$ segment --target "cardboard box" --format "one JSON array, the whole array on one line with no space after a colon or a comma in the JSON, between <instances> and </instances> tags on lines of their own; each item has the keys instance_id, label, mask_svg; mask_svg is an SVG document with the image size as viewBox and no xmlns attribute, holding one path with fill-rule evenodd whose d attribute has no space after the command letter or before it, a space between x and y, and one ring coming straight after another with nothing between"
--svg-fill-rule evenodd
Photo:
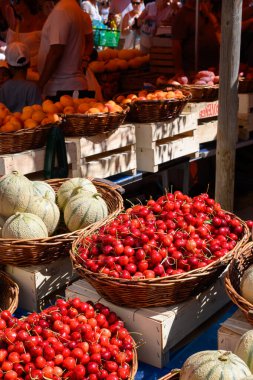
<instances>
[{"instance_id":1,"label":"cardboard box","mask_svg":"<svg viewBox=\"0 0 253 380\"><path fill-rule=\"evenodd\" d=\"M222 324L218 331L218 349L221 349L230 351L234 351L235 348L240 338L244 333L253 328L251 324L247 320L239 308L235 313Z\"/></svg>"},{"instance_id":2,"label":"cardboard box","mask_svg":"<svg viewBox=\"0 0 253 380\"><path fill-rule=\"evenodd\" d=\"M118 315L121 319L125 321L126 327L131 331L134 338L137 342L139 360L156 367L161 368L169 362L170 350L173 347L230 301L225 293L222 276L210 288L197 296L187 301L174 306L139 309L125 308L116 305L107 301L100 296L90 284L83 280L79 280L66 288L66 298L71 298L78 297L84 301L90 300L94 302L99 301L106 305Z\"/></svg>"},{"instance_id":3,"label":"cardboard box","mask_svg":"<svg viewBox=\"0 0 253 380\"><path fill-rule=\"evenodd\" d=\"M73 280L78 278L77 273L73 270L71 261L69 257L63 257L49 264L27 267L16 267L8 264L5 268L5 272L9 274L16 282L19 286L19 307L29 311L40 311L41 307L45 305L44 299L49 295L66 286Z\"/></svg>"}]
</instances>

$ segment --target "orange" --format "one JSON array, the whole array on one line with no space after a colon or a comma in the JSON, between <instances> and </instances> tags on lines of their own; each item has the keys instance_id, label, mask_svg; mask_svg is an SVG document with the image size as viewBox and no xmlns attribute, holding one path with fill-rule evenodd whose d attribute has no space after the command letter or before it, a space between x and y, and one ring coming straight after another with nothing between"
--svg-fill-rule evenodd
<instances>
[{"instance_id":1,"label":"orange","mask_svg":"<svg viewBox=\"0 0 253 380\"><path fill-rule=\"evenodd\" d=\"M42 110L46 113L57 113L58 111L58 110L54 103L50 100L45 100L44 102L43 100L42 106Z\"/></svg>"},{"instance_id":2,"label":"orange","mask_svg":"<svg viewBox=\"0 0 253 380\"><path fill-rule=\"evenodd\" d=\"M21 120L20 120L16 117L15 116L11 116L10 120L9 121L16 129L17 130L23 129L22 128L23 126Z\"/></svg>"},{"instance_id":3,"label":"orange","mask_svg":"<svg viewBox=\"0 0 253 380\"><path fill-rule=\"evenodd\" d=\"M46 114L41 110L38 110L34 111L32 115L32 119L39 123L46 117Z\"/></svg>"},{"instance_id":4,"label":"orange","mask_svg":"<svg viewBox=\"0 0 253 380\"><path fill-rule=\"evenodd\" d=\"M20 119L21 116L21 112L14 112L13 115L14 116Z\"/></svg>"},{"instance_id":5,"label":"orange","mask_svg":"<svg viewBox=\"0 0 253 380\"><path fill-rule=\"evenodd\" d=\"M74 106L66 106L65 108L64 106L63 113L66 114L71 114L75 113L75 109Z\"/></svg>"},{"instance_id":6,"label":"orange","mask_svg":"<svg viewBox=\"0 0 253 380\"><path fill-rule=\"evenodd\" d=\"M80 113L85 113L90 108L89 104L85 103L83 103L79 105L77 111Z\"/></svg>"},{"instance_id":7,"label":"orange","mask_svg":"<svg viewBox=\"0 0 253 380\"><path fill-rule=\"evenodd\" d=\"M32 106L25 106L24 108L23 106L22 113L27 113L25 112L32 114L33 110Z\"/></svg>"},{"instance_id":8,"label":"orange","mask_svg":"<svg viewBox=\"0 0 253 380\"><path fill-rule=\"evenodd\" d=\"M97 114L102 112L97 108L93 108L95 107L91 108L85 113L88 114Z\"/></svg>"},{"instance_id":9,"label":"orange","mask_svg":"<svg viewBox=\"0 0 253 380\"><path fill-rule=\"evenodd\" d=\"M47 116L48 120L50 120L50 123L54 123L59 121L60 120L59 116L55 113L48 113Z\"/></svg>"},{"instance_id":10,"label":"orange","mask_svg":"<svg viewBox=\"0 0 253 380\"><path fill-rule=\"evenodd\" d=\"M51 121L48 117L46 117L41 121L41 125L45 125L50 124L52 123L52 119Z\"/></svg>"},{"instance_id":11,"label":"orange","mask_svg":"<svg viewBox=\"0 0 253 380\"><path fill-rule=\"evenodd\" d=\"M0 107L0 119L5 119L5 117L9 114L9 110L5 107Z\"/></svg>"},{"instance_id":12,"label":"orange","mask_svg":"<svg viewBox=\"0 0 253 380\"><path fill-rule=\"evenodd\" d=\"M74 102L72 97L68 95L62 95L60 98L60 102L64 107L71 106L73 107L74 106Z\"/></svg>"},{"instance_id":13,"label":"orange","mask_svg":"<svg viewBox=\"0 0 253 380\"><path fill-rule=\"evenodd\" d=\"M25 120L24 123L24 128L27 129L33 129L39 125L39 123L34 120L30 118L30 119Z\"/></svg>"},{"instance_id":14,"label":"orange","mask_svg":"<svg viewBox=\"0 0 253 380\"><path fill-rule=\"evenodd\" d=\"M14 132L18 130L16 125L9 121L10 122L5 123L1 128L1 131L4 132Z\"/></svg>"},{"instance_id":15,"label":"orange","mask_svg":"<svg viewBox=\"0 0 253 380\"><path fill-rule=\"evenodd\" d=\"M42 106L38 104L33 104L35 105L32 105L33 110L40 111L42 111Z\"/></svg>"},{"instance_id":16,"label":"orange","mask_svg":"<svg viewBox=\"0 0 253 380\"><path fill-rule=\"evenodd\" d=\"M57 112L62 113L63 112L63 108L64 108L62 104L59 102L57 102L54 104L57 109Z\"/></svg>"},{"instance_id":17,"label":"orange","mask_svg":"<svg viewBox=\"0 0 253 380\"><path fill-rule=\"evenodd\" d=\"M31 118L32 116L32 112L23 112L20 117L20 119L24 121Z\"/></svg>"}]
</instances>

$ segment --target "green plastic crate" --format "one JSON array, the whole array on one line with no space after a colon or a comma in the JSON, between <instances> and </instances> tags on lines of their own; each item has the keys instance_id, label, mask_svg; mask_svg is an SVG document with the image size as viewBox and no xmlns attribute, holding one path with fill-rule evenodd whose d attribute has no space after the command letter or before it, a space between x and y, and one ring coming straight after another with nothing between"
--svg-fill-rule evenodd
<instances>
[{"instance_id":1,"label":"green plastic crate","mask_svg":"<svg viewBox=\"0 0 253 380\"><path fill-rule=\"evenodd\" d=\"M116 30L107 29L93 28L93 34L94 44L95 46L110 47L117 47L119 43L120 35L120 31Z\"/></svg>"}]
</instances>

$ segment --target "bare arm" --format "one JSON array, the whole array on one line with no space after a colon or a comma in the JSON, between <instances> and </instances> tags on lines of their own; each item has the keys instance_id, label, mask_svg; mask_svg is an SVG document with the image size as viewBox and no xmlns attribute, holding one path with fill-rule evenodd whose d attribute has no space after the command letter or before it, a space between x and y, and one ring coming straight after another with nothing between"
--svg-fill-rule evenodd
<instances>
[{"instance_id":1,"label":"bare arm","mask_svg":"<svg viewBox=\"0 0 253 380\"><path fill-rule=\"evenodd\" d=\"M41 89L43 89L46 84L52 76L58 67L59 63L60 62L63 55L65 49L65 45L60 45L56 44L58 45L51 45L48 53L46 59L44 67L39 80L38 84Z\"/></svg>"},{"instance_id":2,"label":"bare arm","mask_svg":"<svg viewBox=\"0 0 253 380\"><path fill-rule=\"evenodd\" d=\"M129 30L130 30L129 23L129 16L130 15L126 14L123 19L122 23L121 32L123 36L127 35Z\"/></svg>"}]
</instances>

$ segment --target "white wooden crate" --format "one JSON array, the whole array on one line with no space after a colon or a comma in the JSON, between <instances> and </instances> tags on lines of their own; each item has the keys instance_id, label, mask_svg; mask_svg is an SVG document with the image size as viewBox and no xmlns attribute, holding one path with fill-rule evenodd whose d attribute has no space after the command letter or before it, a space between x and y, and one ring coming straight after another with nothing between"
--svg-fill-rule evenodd
<instances>
[{"instance_id":1,"label":"white wooden crate","mask_svg":"<svg viewBox=\"0 0 253 380\"><path fill-rule=\"evenodd\" d=\"M113 132L106 134L99 134L95 136L76 138L69 138L65 139L76 144L78 167L79 169L78 176L90 176L103 178L128 171L135 172L136 170L136 160L135 145L136 141L135 132L135 126L131 124L124 124Z\"/></svg>"},{"instance_id":2,"label":"white wooden crate","mask_svg":"<svg viewBox=\"0 0 253 380\"><path fill-rule=\"evenodd\" d=\"M0 155L0 175L4 175L16 170L25 175L35 173L42 172L44 169L45 151L45 147L38 149L25 151L20 153ZM71 171L75 172L77 169L77 155L76 144L72 142L66 142L67 159L70 166Z\"/></svg>"},{"instance_id":3,"label":"white wooden crate","mask_svg":"<svg viewBox=\"0 0 253 380\"><path fill-rule=\"evenodd\" d=\"M150 148L136 148L137 162L137 166L138 170L150 172L157 172L160 164L165 163L178 158L191 155L196 153L199 149L199 145L197 141L193 131L188 132L174 136L170 138L160 140L153 142Z\"/></svg>"},{"instance_id":4,"label":"white wooden crate","mask_svg":"<svg viewBox=\"0 0 253 380\"><path fill-rule=\"evenodd\" d=\"M253 94L251 93L247 93L249 94L239 94L239 106L238 113L240 118L240 115L246 115L250 113L252 113L253 109Z\"/></svg>"},{"instance_id":5,"label":"white wooden crate","mask_svg":"<svg viewBox=\"0 0 253 380\"><path fill-rule=\"evenodd\" d=\"M218 100L210 102L206 102L190 103L192 102L187 103L183 111L184 112L191 112L189 113L196 112L197 114L197 119L205 119L215 117L219 116L218 115L219 109Z\"/></svg>"},{"instance_id":6,"label":"white wooden crate","mask_svg":"<svg viewBox=\"0 0 253 380\"><path fill-rule=\"evenodd\" d=\"M71 298L78 297L84 301L90 300L94 302L99 301L106 305L113 311L117 313L121 319L125 321L127 329L132 332L137 332L132 334L137 341L140 340L145 342L138 348L138 359L153 366L161 368L169 362L169 355L172 348L225 305L229 300L224 289L222 276L208 290L186 302L173 306L167 307L134 309L121 307L107 301L99 296L92 286L83 280L79 280L66 288L66 297Z\"/></svg>"},{"instance_id":7,"label":"white wooden crate","mask_svg":"<svg viewBox=\"0 0 253 380\"><path fill-rule=\"evenodd\" d=\"M19 294L19 307L29 311L39 311L45 297L59 289L65 286L78 277L77 273L73 270L71 261L69 257L63 257L51 263L42 265L26 267L16 267L8 264L5 268L5 272L9 274L16 282L19 286L20 293Z\"/></svg>"},{"instance_id":8,"label":"white wooden crate","mask_svg":"<svg viewBox=\"0 0 253 380\"><path fill-rule=\"evenodd\" d=\"M135 123L136 133L136 148L150 148L155 141L161 140L169 137L173 137L180 134L191 131L196 130L197 126L197 122L196 113L188 113L178 117L178 118L171 122L142 123Z\"/></svg>"},{"instance_id":9,"label":"white wooden crate","mask_svg":"<svg viewBox=\"0 0 253 380\"><path fill-rule=\"evenodd\" d=\"M230 351L234 351L235 348L240 338L243 334L249 330L252 330L252 326L247 320L239 308L235 313L222 324L218 331L218 349L222 349Z\"/></svg>"},{"instance_id":10,"label":"white wooden crate","mask_svg":"<svg viewBox=\"0 0 253 380\"><path fill-rule=\"evenodd\" d=\"M215 141L217 137L218 123L218 121L216 120L212 120L214 121L202 122L197 126L197 128L195 134L197 140L199 144L206 143L206 142Z\"/></svg>"}]
</instances>

